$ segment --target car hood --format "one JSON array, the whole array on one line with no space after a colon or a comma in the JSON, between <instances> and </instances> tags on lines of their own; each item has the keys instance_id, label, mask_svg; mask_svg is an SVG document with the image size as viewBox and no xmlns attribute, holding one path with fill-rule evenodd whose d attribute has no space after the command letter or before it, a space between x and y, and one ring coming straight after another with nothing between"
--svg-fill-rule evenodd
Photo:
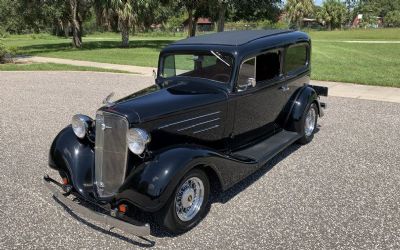
<instances>
[{"instance_id":1,"label":"car hood","mask_svg":"<svg viewBox=\"0 0 400 250\"><path fill-rule=\"evenodd\" d=\"M205 83L187 82L180 82L169 87L161 88L157 85L151 86L123 98L115 102L112 106L100 108L101 110L118 114L126 117L130 123L140 123L178 113L182 112L183 113L195 108L205 105L225 100L227 97L227 93L222 89Z\"/></svg>"}]
</instances>

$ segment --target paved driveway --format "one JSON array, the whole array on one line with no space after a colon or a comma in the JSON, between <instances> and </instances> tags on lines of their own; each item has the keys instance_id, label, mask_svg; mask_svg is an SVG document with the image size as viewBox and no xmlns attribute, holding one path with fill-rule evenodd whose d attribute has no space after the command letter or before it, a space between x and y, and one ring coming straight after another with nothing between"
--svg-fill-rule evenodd
<instances>
[{"instance_id":1,"label":"paved driveway","mask_svg":"<svg viewBox=\"0 0 400 250\"><path fill-rule=\"evenodd\" d=\"M158 232L156 236L141 238L117 231L109 232L69 214L54 201L41 182L42 174L50 171L47 166L47 156L50 143L59 130L69 123L71 116L77 112L93 116L102 99L112 90L120 97L152 83L151 78L128 75L100 73L47 72L0 73L0 78L0 249L20 248L134 248L141 246L160 248L188 248L211 249L243 248L248 249L269 248L400 248L400 242L400 132L400 104L332 97L328 99L329 108L324 118L319 122L320 126L313 142L305 146L292 146L274 158L272 162L230 190L220 195L212 205L208 216L193 230L181 236L172 238Z\"/></svg>"}]
</instances>

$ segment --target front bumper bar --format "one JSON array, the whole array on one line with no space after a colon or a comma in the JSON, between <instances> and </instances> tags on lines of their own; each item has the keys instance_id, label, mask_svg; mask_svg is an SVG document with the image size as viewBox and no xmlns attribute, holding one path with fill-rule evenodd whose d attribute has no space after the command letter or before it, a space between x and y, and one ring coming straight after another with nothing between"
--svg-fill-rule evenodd
<instances>
[{"instance_id":1,"label":"front bumper bar","mask_svg":"<svg viewBox=\"0 0 400 250\"><path fill-rule=\"evenodd\" d=\"M111 228L117 228L123 231L139 236L146 236L150 234L150 226L148 223L144 224L137 222L138 226L133 224L113 217L102 213L97 212L77 203L72 200L68 198L62 193L53 185L52 186L51 181L59 186L63 185L56 182L56 181L47 176L44 176L44 182L46 186L52 193L55 198L65 206L69 208L72 211L85 217L90 219L107 225Z\"/></svg>"}]
</instances>

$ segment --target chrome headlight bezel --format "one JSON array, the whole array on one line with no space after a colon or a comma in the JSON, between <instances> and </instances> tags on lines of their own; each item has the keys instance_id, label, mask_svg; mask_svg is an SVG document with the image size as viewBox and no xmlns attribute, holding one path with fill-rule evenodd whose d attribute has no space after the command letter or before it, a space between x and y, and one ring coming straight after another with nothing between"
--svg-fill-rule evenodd
<instances>
[{"instance_id":1,"label":"chrome headlight bezel","mask_svg":"<svg viewBox=\"0 0 400 250\"><path fill-rule=\"evenodd\" d=\"M141 155L146 149L147 145L151 140L150 134L145 131L144 129L136 128L132 128L127 131L127 133L126 137L129 150L133 153L137 155Z\"/></svg>"},{"instance_id":2,"label":"chrome headlight bezel","mask_svg":"<svg viewBox=\"0 0 400 250\"><path fill-rule=\"evenodd\" d=\"M85 138L85 137L88 133L88 129L91 125L92 123L92 119L89 117L81 114L77 114L72 117L71 124L73 131L76 136L81 139Z\"/></svg>"}]
</instances>

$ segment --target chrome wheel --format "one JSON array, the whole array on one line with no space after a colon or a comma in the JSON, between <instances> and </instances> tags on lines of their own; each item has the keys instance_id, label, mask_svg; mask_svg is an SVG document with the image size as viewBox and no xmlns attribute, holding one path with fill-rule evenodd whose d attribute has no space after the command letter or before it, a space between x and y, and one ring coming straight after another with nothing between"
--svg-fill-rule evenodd
<instances>
[{"instance_id":1,"label":"chrome wheel","mask_svg":"<svg viewBox=\"0 0 400 250\"><path fill-rule=\"evenodd\" d=\"M196 177L191 177L182 184L179 188L176 195L175 200L175 210L177 215L179 219L185 222L191 220L197 215L200 210L204 200L204 186L202 180Z\"/></svg>"},{"instance_id":2,"label":"chrome wheel","mask_svg":"<svg viewBox=\"0 0 400 250\"><path fill-rule=\"evenodd\" d=\"M316 123L316 120L317 116L315 108L313 108L311 107L308 112L306 116L305 123L305 134L307 137L311 136L314 131Z\"/></svg>"}]
</instances>

